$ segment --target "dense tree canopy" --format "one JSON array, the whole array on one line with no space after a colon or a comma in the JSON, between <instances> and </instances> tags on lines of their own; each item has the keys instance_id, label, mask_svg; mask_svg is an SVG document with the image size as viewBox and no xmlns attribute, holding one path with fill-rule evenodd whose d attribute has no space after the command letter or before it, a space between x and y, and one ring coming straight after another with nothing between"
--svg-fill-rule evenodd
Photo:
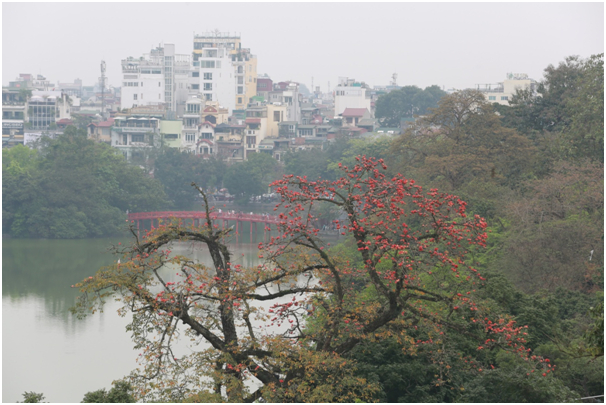
<instances>
[{"instance_id":1,"label":"dense tree canopy","mask_svg":"<svg viewBox=\"0 0 606 405\"><path fill-rule=\"evenodd\" d=\"M124 227L126 210L141 211L158 208L164 204L164 193L159 183L145 176L141 168L128 165L123 156L117 154L111 147L88 140L83 132L71 127L55 140L47 139L42 141L39 151L20 146L3 151L3 232L16 237L70 238L93 237L116 234Z\"/></svg>"},{"instance_id":2,"label":"dense tree canopy","mask_svg":"<svg viewBox=\"0 0 606 405\"><path fill-rule=\"evenodd\" d=\"M247 161L231 165L226 172L224 183L230 193L236 196L236 201L240 204L247 204L252 196L256 196L264 194L268 192L268 186L271 181L279 176L280 169L279 163L268 154L262 153L254 153L249 155Z\"/></svg>"},{"instance_id":3,"label":"dense tree canopy","mask_svg":"<svg viewBox=\"0 0 606 405\"><path fill-rule=\"evenodd\" d=\"M424 88L424 90L416 86L404 86L398 90L394 90L377 98L375 115L380 121L382 126L395 127L400 127L401 120L404 118L412 118L417 115L425 115L433 108L437 107L439 100L447 94L437 86L435 85Z\"/></svg>"},{"instance_id":4,"label":"dense tree canopy","mask_svg":"<svg viewBox=\"0 0 606 405\"><path fill-rule=\"evenodd\" d=\"M503 116L504 125L515 128L521 133L526 135L547 152L557 158L571 159L588 158L602 162L604 154L603 143L604 80L603 53L584 60L576 56L570 56L557 66L549 65L545 70L544 79L540 82L535 95L530 89L519 90L508 106L497 107Z\"/></svg>"},{"instance_id":5,"label":"dense tree canopy","mask_svg":"<svg viewBox=\"0 0 606 405\"><path fill-rule=\"evenodd\" d=\"M164 187L167 196L171 201L175 209L188 209L198 194L196 190L191 187L191 182L194 181L202 187L206 189L219 188L222 186L223 177L227 168L225 162L214 157L208 159L204 159L194 154L180 151L174 148L164 148L155 161L154 177L160 181Z\"/></svg>"},{"instance_id":6,"label":"dense tree canopy","mask_svg":"<svg viewBox=\"0 0 606 405\"><path fill-rule=\"evenodd\" d=\"M401 156L401 167L412 171L420 178L450 190L456 190L464 184L476 180L486 182L513 183L519 181L532 166L533 146L526 138L519 135L514 130L502 126L499 117L495 112L492 105L486 101L483 94L474 90L465 90L442 97L438 107L425 117L421 118L400 137L394 144L395 151Z\"/></svg>"}]
</instances>

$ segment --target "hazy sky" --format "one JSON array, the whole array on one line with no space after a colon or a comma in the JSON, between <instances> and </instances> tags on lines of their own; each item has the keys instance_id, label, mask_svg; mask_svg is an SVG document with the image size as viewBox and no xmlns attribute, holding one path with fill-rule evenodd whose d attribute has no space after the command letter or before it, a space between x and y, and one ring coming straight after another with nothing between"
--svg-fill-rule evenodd
<instances>
[{"instance_id":1,"label":"hazy sky","mask_svg":"<svg viewBox=\"0 0 606 405\"><path fill-rule=\"evenodd\" d=\"M423 87L434 84L458 89L502 81L507 73L527 73L536 80L541 80L544 68L551 64L557 64L570 54L584 57L604 52L604 3L242 3L3 3L2 7L2 81L4 85L22 73L42 74L53 83L82 79L85 85L91 85L98 79L100 61L105 59L109 84L119 87L121 79L120 61L129 56L138 57L162 43L175 43L177 53L190 54L193 48L193 34L216 30L240 34L243 46L258 57L258 73L267 73L275 81L291 80L303 83L310 89L312 81L324 91L336 85L339 77L348 77L374 85L388 85L393 73L398 73L397 84Z\"/></svg>"}]
</instances>

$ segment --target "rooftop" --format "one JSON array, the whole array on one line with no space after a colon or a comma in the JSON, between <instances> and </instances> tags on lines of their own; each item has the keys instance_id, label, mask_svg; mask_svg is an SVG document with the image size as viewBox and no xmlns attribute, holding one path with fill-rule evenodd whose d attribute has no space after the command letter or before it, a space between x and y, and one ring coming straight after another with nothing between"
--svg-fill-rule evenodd
<instances>
[{"instance_id":1,"label":"rooftop","mask_svg":"<svg viewBox=\"0 0 606 405\"><path fill-rule=\"evenodd\" d=\"M365 108L346 108L341 115L341 116L348 117L362 117L368 110Z\"/></svg>"}]
</instances>

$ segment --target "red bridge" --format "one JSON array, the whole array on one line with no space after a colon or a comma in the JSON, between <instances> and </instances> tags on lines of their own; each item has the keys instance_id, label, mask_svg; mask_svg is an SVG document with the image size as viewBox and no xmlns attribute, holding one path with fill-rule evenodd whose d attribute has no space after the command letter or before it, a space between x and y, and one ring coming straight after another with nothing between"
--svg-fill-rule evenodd
<instances>
[{"instance_id":1,"label":"red bridge","mask_svg":"<svg viewBox=\"0 0 606 405\"><path fill-rule=\"evenodd\" d=\"M240 222L249 222L251 236L253 232L253 224L256 232L258 222L264 224L264 229L271 228L272 224L277 226L280 221L278 216L266 214L262 214L244 213L232 211L223 211L219 212L212 212L210 215L213 221L221 220L223 229L228 226L230 221L234 221L235 225L236 235L239 231ZM152 229L154 226L154 219L158 225L158 219L180 218L178 219L191 219L194 226L198 226L202 224L202 220L206 220L206 213L202 211L162 211L158 212L150 212L128 213L128 221L137 221L137 228L140 229L140 221L144 221L149 220Z\"/></svg>"}]
</instances>

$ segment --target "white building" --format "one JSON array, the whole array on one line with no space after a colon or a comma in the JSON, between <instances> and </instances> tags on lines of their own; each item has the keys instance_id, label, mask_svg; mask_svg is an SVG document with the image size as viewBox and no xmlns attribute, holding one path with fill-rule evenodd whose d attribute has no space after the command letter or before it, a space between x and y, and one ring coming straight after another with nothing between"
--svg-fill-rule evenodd
<instances>
[{"instance_id":1,"label":"white building","mask_svg":"<svg viewBox=\"0 0 606 405\"><path fill-rule=\"evenodd\" d=\"M257 77L257 61L256 56L250 53L250 49L241 47L240 37L229 33L212 32L194 36L193 69L191 80L191 94L199 93L205 101L214 101L229 109L230 114L235 110L244 110L251 98L256 95Z\"/></svg>"},{"instance_id":2,"label":"white building","mask_svg":"<svg viewBox=\"0 0 606 405\"><path fill-rule=\"evenodd\" d=\"M477 85L479 90L483 92L487 100L492 103L498 103L502 105L508 105L513 96L515 95L517 90L529 89L533 92L536 91L537 82L533 79L529 79L527 74L520 74L508 73L505 81L495 84L491 84Z\"/></svg>"},{"instance_id":3,"label":"white building","mask_svg":"<svg viewBox=\"0 0 606 405\"><path fill-rule=\"evenodd\" d=\"M194 58L190 81L190 94L195 95L200 94L203 100L208 101L214 101L227 108L231 113L236 107L236 80L234 68L229 52L230 48L222 45L212 48L207 48L201 49L201 54L194 54Z\"/></svg>"},{"instance_id":4,"label":"white building","mask_svg":"<svg viewBox=\"0 0 606 405\"><path fill-rule=\"evenodd\" d=\"M169 115L177 115L183 112L188 91L187 86L190 67L190 55L175 54L175 46L171 44L165 44L137 59L130 57L122 61L122 69L123 77L121 91L121 109L140 106L165 104Z\"/></svg>"},{"instance_id":5,"label":"white building","mask_svg":"<svg viewBox=\"0 0 606 405\"><path fill-rule=\"evenodd\" d=\"M371 100L369 88L363 83L357 82L353 79L345 78L340 78L340 84L335 88L334 95L335 108L334 112L335 116L342 114L346 108L365 108L369 111L371 111Z\"/></svg>"},{"instance_id":6,"label":"white building","mask_svg":"<svg viewBox=\"0 0 606 405\"><path fill-rule=\"evenodd\" d=\"M48 129L50 125L62 119L70 119L71 117L68 96L60 91L44 91L34 90L31 97L28 102L28 113L27 115L29 123L32 129Z\"/></svg>"}]
</instances>

